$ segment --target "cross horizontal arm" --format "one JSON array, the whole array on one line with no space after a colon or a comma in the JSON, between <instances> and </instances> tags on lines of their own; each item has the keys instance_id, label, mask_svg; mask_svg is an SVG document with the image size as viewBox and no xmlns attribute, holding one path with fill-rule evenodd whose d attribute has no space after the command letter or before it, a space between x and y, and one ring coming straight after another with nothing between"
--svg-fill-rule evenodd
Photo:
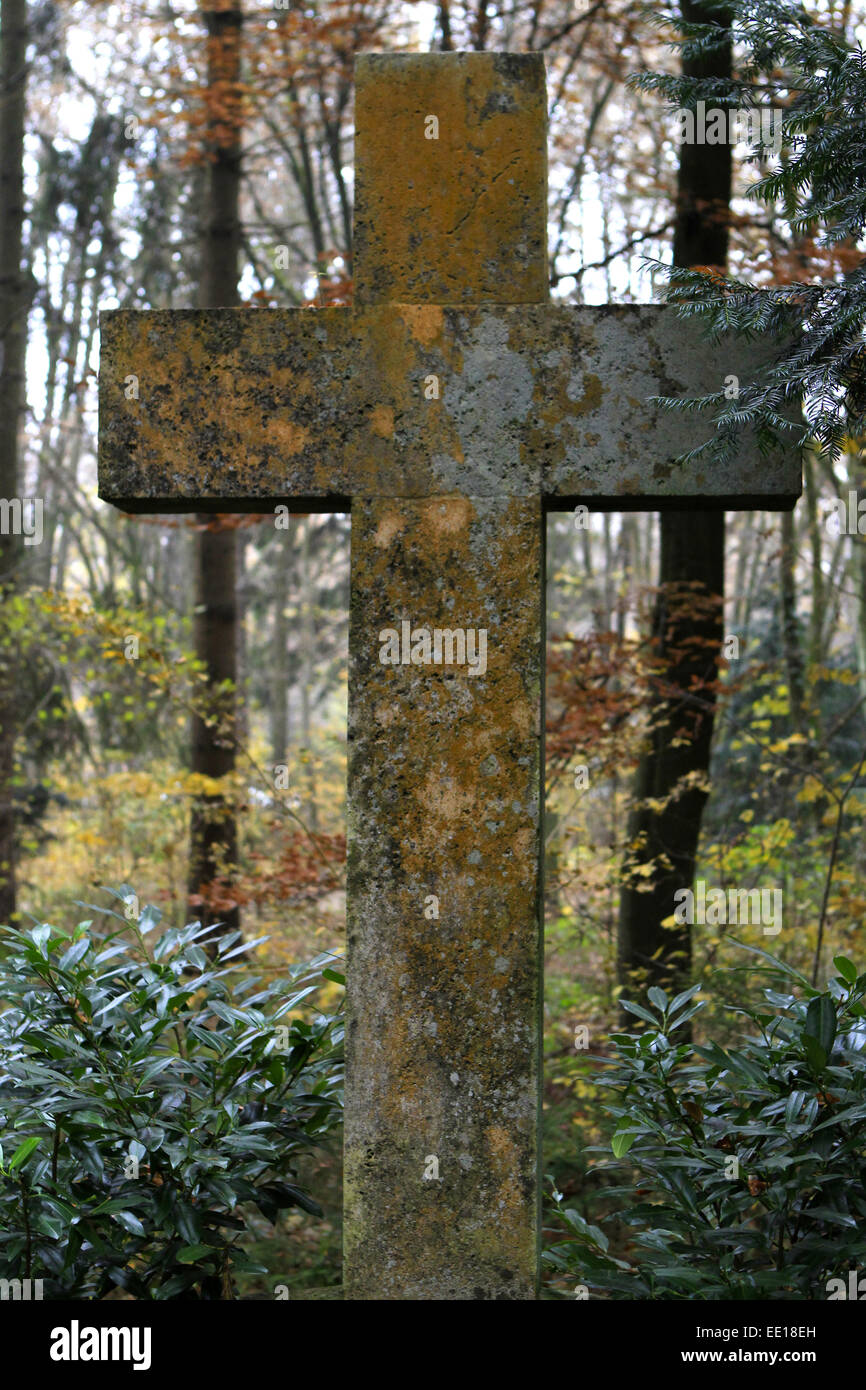
<instances>
[{"instance_id":1,"label":"cross horizontal arm","mask_svg":"<svg viewBox=\"0 0 866 1390\"><path fill-rule=\"evenodd\" d=\"M99 496L130 511L267 510L286 500L312 510L340 510L352 496L542 496L549 508L564 509L578 502L615 510L683 506L787 509L800 494L799 461L791 455L764 460L749 440L731 463L677 466L673 463L711 428L705 418L664 411L646 403L650 395L701 395L722 389L727 375L745 384L755 349L737 345L722 352L668 306L571 306L537 305L464 307L393 305L315 310L112 311L101 315Z\"/></svg>"}]
</instances>

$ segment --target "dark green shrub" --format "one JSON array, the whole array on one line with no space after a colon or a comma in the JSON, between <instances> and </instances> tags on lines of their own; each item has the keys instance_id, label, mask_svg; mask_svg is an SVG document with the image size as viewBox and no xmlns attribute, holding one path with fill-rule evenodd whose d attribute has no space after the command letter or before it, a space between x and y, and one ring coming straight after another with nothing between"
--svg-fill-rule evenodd
<instances>
[{"instance_id":1,"label":"dark green shrub","mask_svg":"<svg viewBox=\"0 0 866 1390\"><path fill-rule=\"evenodd\" d=\"M273 1221L292 1204L321 1215L316 1202L295 1183L297 1156L317 1145L340 1118L342 1024L320 1014L311 1023L288 1017L331 971L321 971L322 960L291 968L291 993L278 983L262 984L249 964L238 969L245 950L237 933L214 942L214 929L193 924L150 939L161 914L147 907L135 923L112 911L112 928L103 934L85 920L69 935L47 924L22 933L2 928L0 968L0 1273L5 1278L43 1278L45 1298L101 1298L117 1285L138 1299L230 1298L232 1270L257 1268L237 1245L252 1207Z\"/></svg>"},{"instance_id":2,"label":"dark green shrub","mask_svg":"<svg viewBox=\"0 0 866 1390\"><path fill-rule=\"evenodd\" d=\"M617 1052L605 1081L616 1097L605 1106L617 1122L612 1144L615 1157L636 1169L631 1184L603 1191L605 1200L624 1201L617 1217L629 1228L631 1246L614 1256L607 1236L573 1209L558 1212L570 1235L545 1252L546 1262L590 1291L632 1299L826 1299L829 1279L847 1280L852 1270L866 1275L866 1015L863 1004L866 980L844 956L834 960L838 974L825 992L816 991L802 975L757 948L747 947L766 960L764 1004L739 1010L755 1027L738 1049L676 1043L675 1034L698 1011L697 986L669 1000L660 988L649 990L648 1007L630 1002L626 1007L647 1025L643 1033L613 1035Z\"/></svg>"}]
</instances>

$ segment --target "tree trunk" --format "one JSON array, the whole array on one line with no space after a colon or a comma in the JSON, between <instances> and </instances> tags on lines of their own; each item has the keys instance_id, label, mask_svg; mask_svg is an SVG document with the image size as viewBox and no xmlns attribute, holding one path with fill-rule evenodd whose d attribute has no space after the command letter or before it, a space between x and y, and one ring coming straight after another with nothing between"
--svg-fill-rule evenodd
<instances>
[{"instance_id":1,"label":"tree trunk","mask_svg":"<svg viewBox=\"0 0 866 1390\"><path fill-rule=\"evenodd\" d=\"M239 744L248 746L250 737L249 716L249 661L247 631L248 594L247 589L247 546L248 532L244 529L239 529L236 534L235 560L236 568L236 669L236 727Z\"/></svg>"},{"instance_id":2,"label":"tree trunk","mask_svg":"<svg viewBox=\"0 0 866 1390\"><path fill-rule=\"evenodd\" d=\"M660 519L660 585L653 625L660 675L649 710L653 727L636 779L637 802L629 819L628 844L636 865L654 861L656 868L651 879L626 873L621 893L618 941L618 978L623 985L643 982L678 989L691 980L692 942L688 925L665 929L661 923L674 914L674 891L692 886L702 813L708 793L699 784L708 776L713 728L712 692L701 687L716 677L723 632L723 609L712 597L724 595L724 514L694 510L664 512ZM731 188L731 151L729 145L681 145L673 258L676 266L726 266L728 247L728 216ZM726 45L708 58L683 64L683 71L692 77L731 75L731 48ZM682 0L681 13L685 22L729 22L728 12L713 12L690 0ZM650 809L646 797L664 800L664 809ZM686 777L690 781L681 795L676 790Z\"/></svg>"},{"instance_id":3,"label":"tree trunk","mask_svg":"<svg viewBox=\"0 0 866 1390\"><path fill-rule=\"evenodd\" d=\"M780 584L782 646L787 676L792 725L797 734L805 736L807 731L806 710L805 670L799 622L797 616L796 571L797 548L793 512L784 512L781 519Z\"/></svg>"},{"instance_id":4,"label":"tree trunk","mask_svg":"<svg viewBox=\"0 0 866 1390\"><path fill-rule=\"evenodd\" d=\"M235 307L238 303L238 271L240 246L239 197L241 160L241 121L239 104L241 13L237 6L203 11L208 36L209 172L206 211L203 220L203 241L199 303L200 308ZM195 653L205 666L207 697L220 696L220 727L209 728L203 717L193 716L191 736L191 770L210 778L223 778L235 769L235 750L237 657L236 530L220 528L211 516L199 515L199 525L211 527L197 532L195 565ZM231 885L237 861L237 827L231 800L222 794L196 796L191 815L189 886L192 914L204 922L223 921L227 933L240 927L240 911L231 903Z\"/></svg>"},{"instance_id":5,"label":"tree trunk","mask_svg":"<svg viewBox=\"0 0 866 1390\"><path fill-rule=\"evenodd\" d=\"M853 585L856 598L855 645L861 695L866 699L866 540L856 529L851 538ZM850 490L856 493L856 517L861 516L860 507L866 495L866 476L863 472L859 452L852 451L848 456L849 475L848 480Z\"/></svg>"},{"instance_id":6,"label":"tree trunk","mask_svg":"<svg viewBox=\"0 0 866 1390\"><path fill-rule=\"evenodd\" d=\"M308 515L302 523L301 566L300 656L301 660L301 746L304 759L307 792L306 815L308 828L315 834L318 830L317 795L316 777L311 746L311 694L313 671L313 651L315 639L314 586L311 559L311 534L312 518Z\"/></svg>"},{"instance_id":7,"label":"tree trunk","mask_svg":"<svg viewBox=\"0 0 866 1390\"><path fill-rule=\"evenodd\" d=\"M290 678L288 645L289 629L287 609L289 601L289 564L282 532L277 532L272 547L274 556L273 567L273 582L274 586L272 652L273 664L270 709L270 735L272 767L288 767L289 691Z\"/></svg>"},{"instance_id":8,"label":"tree trunk","mask_svg":"<svg viewBox=\"0 0 866 1390\"><path fill-rule=\"evenodd\" d=\"M820 665L821 641L821 620L825 604L822 565L822 539L818 505L819 480L813 465L811 451L807 449L803 451L804 475L804 497L807 512L811 561L811 606L808 641L808 666Z\"/></svg>"},{"instance_id":9,"label":"tree trunk","mask_svg":"<svg viewBox=\"0 0 866 1390\"><path fill-rule=\"evenodd\" d=\"M23 166L26 88L27 0L3 0L0 10L0 354L0 498L10 502L19 497L19 437L24 405L25 362L29 292L21 266L24 211ZM15 674L16 654L10 638L0 635L0 923L12 923L16 909L15 864L14 766L16 727ZM21 537L13 532L11 511L7 535L0 527L0 605L15 590L24 553Z\"/></svg>"}]
</instances>

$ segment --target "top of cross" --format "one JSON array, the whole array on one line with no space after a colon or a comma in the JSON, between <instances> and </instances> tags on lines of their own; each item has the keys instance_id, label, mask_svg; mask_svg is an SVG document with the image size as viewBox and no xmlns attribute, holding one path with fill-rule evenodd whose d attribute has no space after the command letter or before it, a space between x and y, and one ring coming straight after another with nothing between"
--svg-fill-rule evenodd
<instances>
[{"instance_id":1,"label":"top of cross","mask_svg":"<svg viewBox=\"0 0 866 1390\"><path fill-rule=\"evenodd\" d=\"M544 303L548 297L547 236L547 117L544 62L542 54L463 53L459 54L365 55L356 60L354 264L356 306L390 303L457 305Z\"/></svg>"},{"instance_id":2,"label":"top of cross","mask_svg":"<svg viewBox=\"0 0 866 1390\"><path fill-rule=\"evenodd\" d=\"M648 405L650 395L704 395L748 374L747 350L739 343L724 357L672 309L655 306L576 306L547 303L546 206L547 167L544 62L539 54L454 53L364 56L356 64L355 308L315 310L115 311L101 315L99 496L130 511L267 510L284 501L301 510L343 510L354 496L540 495L560 510L582 500L595 507L791 507L800 492L799 462L792 456L765 460L747 445L729 464L684 467L673 462L707 425Z\"/></svg>"}]
</instances>

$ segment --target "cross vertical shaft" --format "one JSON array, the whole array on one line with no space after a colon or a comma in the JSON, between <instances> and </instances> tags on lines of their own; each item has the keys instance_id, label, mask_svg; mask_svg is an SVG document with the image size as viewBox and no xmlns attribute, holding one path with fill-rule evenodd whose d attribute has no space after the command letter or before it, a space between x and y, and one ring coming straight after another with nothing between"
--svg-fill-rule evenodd
<instances>
[{"instance_id":1,"label":"cross vertical shaft","mask_svg":"<svg viewBox=\"0 0 866 1390\"><path fill-rule=\"evenodd\" d=\"M348 944L344 1290L353 1299L524 1299L536 1296L538 1251L538 1137L541 962L540 873L543 675L543 521L540 497L474 496L453 492L441 496L353 497L350 619ZM359 305L407 303L431 307L409 317L420 340L435 331L442 304L540 303L546 300L546 109L543 60L539 55L372 56L356 64L356 289ZM411 386L435 413L448 398L450 382L420 377ZM460 641L473 644L477 665L435 663L435 632L458 659ZM399 431L399 420L385 410L381 430ZM484 632L487 669L476 659Z\"/></svg>"}]
</instances>

